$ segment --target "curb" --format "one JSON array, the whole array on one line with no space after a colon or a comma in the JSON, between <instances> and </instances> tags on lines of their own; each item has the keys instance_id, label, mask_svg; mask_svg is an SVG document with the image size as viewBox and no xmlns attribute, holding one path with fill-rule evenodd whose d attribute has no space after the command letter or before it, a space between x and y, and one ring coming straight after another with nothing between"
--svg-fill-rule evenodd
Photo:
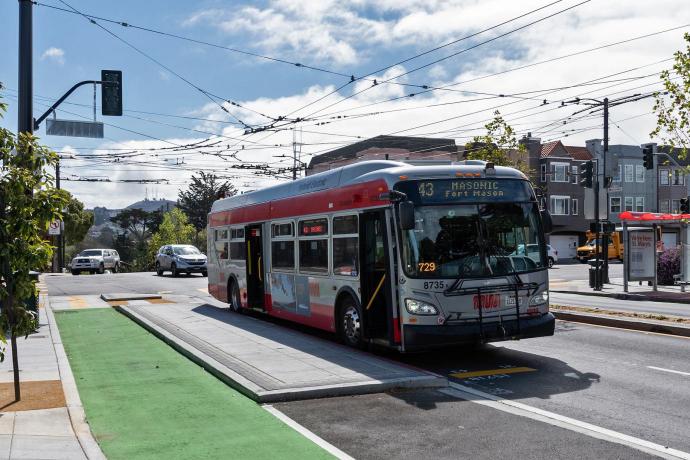
<instances>
[{"instance_id":1,"label":"curb","mask_svg":"<svg viewBox=\"0 0 690 460\"><path fill-rule=\"evenodd\" d=\"M213 375L227 385L260 404L293 401L329 397L379 393L389 390L403 388L438 388L447 387L448 383L446 378L424 371L426 375L422 378L410 378L406 377L384 381L374 380L364 382L305 387L286 390L268 390L264 389L180 339L171 335L166 331L135 312L124 306L114 306L115 310L132 320L175 350Z\"/></svg>"},{"instance_id":2,"label":"curb","mask_svg":"<svg viewBox=\"0 0 690 460\"><path fill-rule=\"evenodd\" d=\"M647 301L667 303L671 303L690 304L690 293L686 293L687 295L677 299L672 299L661 297L657 297L653 295L626 293L600 293L589 291L585 291L559 290L549 289L550 292L568 294L598 297L612 298L620 300L639 301Z\"/></svg>"},{"instance_id":3,"label":"curb","mask_svg":"<svg viewBox=\"0 0 690 460\"><path fill-rule=\"evenodd\" d=\"M645 332L659 333L684 337L690 337L690 327L678 325L666 322L656 321L648 321L629 318L620 318L607 315L601 315L552 309L551 311L558 320L569 321L617 328L628 329Z\"/></svg>"},{"instance_id":4,"label":"curb","mask_svg":"<svg viewBox=\"0 0 690 460\"><path fill-rule=\"evenodd\" d=\"M84 453L89 460L106 460L106 458L92 434L90 427L86 419L86 415L80 399L75 380L65 351L62 343L61 338L50 303L48 294L40 294L45 298L44 307L48 321L52 344L56 355L60 377L65 395L69 417L74 431L78 441Z\"/></svg>"}]
</instances>

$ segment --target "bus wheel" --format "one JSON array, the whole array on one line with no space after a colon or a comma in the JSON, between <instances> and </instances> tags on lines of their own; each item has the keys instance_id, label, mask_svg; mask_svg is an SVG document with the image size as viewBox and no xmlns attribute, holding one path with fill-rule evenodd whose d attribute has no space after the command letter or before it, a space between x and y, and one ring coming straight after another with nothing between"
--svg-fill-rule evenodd
<instances>
[{"instance_id":1,"label":"bus wheel","mask_svg":"<svg viewBox=\"0 0 690 460\"><path fill-rule=\"evenodd\" d=\"M339 318L341 339L346 345L357 348L362 348L364 344L362 336L362 316L360 307L356 303L350 296L346 296L341 303L340 313Z\"/></svg>"},{"instance_id":2,"label":"bus wheel","mask_svg":"<svg viewBox=\"0 0 690 460\"><path fill-rule=\"evenodd\" d=\"M241 302L239 289L236 282L231 282L229 292L230 290L230 308L233 312L237 313L241 313Z\"/></svg>"}]
</instances>

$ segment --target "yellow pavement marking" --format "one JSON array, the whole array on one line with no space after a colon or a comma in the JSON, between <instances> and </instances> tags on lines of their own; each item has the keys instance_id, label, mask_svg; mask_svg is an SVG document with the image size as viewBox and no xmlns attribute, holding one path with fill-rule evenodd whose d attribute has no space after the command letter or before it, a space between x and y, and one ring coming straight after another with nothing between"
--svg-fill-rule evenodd
<instances>
[{"instance_id":1,"label":"yellow pavement marking","mask_svg":"<svg viewBox=\"0 0 690 460\"><path fill-rule=\"evenodd\" d=\"M451 377L462 379L476 377L493 375L506 374L510 374L536 371L537 369L526 367L514 367L512 368L507 368L497 369L478 371L471 371L467 372L457 373L450 374Z\"/></svg>"},{"instance_id":2,"label":"yellow pavement marking","mask_svg":"<svg viewBox=\"0 0 690 460\"><path fill-rule=\"evenodd\" d=\"M87 304L86 300L81 297L75 296L70 296L69 299L70 307L75 309L82 308L87 308Z\"/></svg>"}]
</instances>

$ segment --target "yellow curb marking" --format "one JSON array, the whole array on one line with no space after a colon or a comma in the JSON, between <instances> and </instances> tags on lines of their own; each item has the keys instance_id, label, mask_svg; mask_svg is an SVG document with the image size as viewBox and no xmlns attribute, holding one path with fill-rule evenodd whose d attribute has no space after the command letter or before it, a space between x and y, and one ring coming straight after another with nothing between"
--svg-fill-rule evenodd
<instances>
[{"instance_id":1,"label":"yellow curb marking","mask_svg":"<svg viewBox=\"0 0 690 460\"><path fill-rule=\"evenodd\" d=\"M473 371L467 372L448 374L452 377L461 379L484 376L504 374L510 374L536 371L537 369L526 367L512 367L514 368L492 369L493 370Z\"/></svg>"}]
</instances>

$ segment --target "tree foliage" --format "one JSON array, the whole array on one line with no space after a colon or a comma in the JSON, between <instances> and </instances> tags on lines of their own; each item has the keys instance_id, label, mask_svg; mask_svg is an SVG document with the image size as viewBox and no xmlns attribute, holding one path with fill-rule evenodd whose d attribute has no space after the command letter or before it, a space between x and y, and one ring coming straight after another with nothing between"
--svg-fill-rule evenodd
<instances>
[{"instance_id":1,"label":"tree foliage","mask_svg":"<svg viewBox=\"0 0 690 460\"><path fill-rule=\"evenodd\" d=\"M60 191L65 196L68 201L63 213L63 218L65 229L65 245L75 245L83 240L94 221L94 216L93 212L85 210L82 202L77 199L64 189Z\"/></svg>"},{"instance_id":2,"label":"tree foliage","mask_svg":"<svg viewBox=\"0 0 690 460\"><path fill-rule=\"evenodd\" d=\"M516 137L513 129L503 118L499 111L495 111L493 120L485 125L486 131L484 135L474 137L472 141L466 144L465 149L465 159L473 159L482 160L493 163L498 166L506 166L515 168L530 176L531 174L526 155L526 149L524 145L519 143Z\"/></svg>"},{"instance_id":3,"label":"tree foliage","mask_svg":"<svg viewBox=\"0 0 690 460\"><path fill-rule=\"evenodd\" d=\"M208 174L203 171L199 171L198 176L194 175L191 177L192 182L187 190L180 190L178 197L178 206L188 217L191 224L198 230L206 229L207 223L207 216L211 209L213 202L220 198L234 196L238 192L233 185L228 181L222 180L217 176L213 174Z\"/></svg>"},{"instance_id":4,"label":"tree foliage","mask_svg":"<svg viewBox=\"0 0 690 460\"><path fill-rule=\"evenodd\" d=\"M149 243L149 247L148 251L150 260L153 260L159 248L164 245L171 244L195 244L196 230L189 222L185 213L177 208L173 208L172 210L163 214L163 219L158 229L153 235Z\"/></svg>"},{"instance_id":5,"label":"tree foliage","mask_svg":"<svg viewBox=\"0 0 690 460\"><path fill-rule=\"evenodd\" d=\"M54 188L53 178L47 171L57 163L57 154L38 144L36 136L23 132L18 138L7 129L0 128L0 303L2 307L0 314L0 340L6 344L5 334L9 332L12 343L15 390L15 398L19 400L19 375L16 345L17 336L27 335L35 330L38 324L37 314L25 308L26 301L36 294L36 286L29 273L33 269L45 266L52 256L53 248L45 238L50 222L61 218L61 209L68 203L64 194ZM0 117L7 106L0 104ZM5 359L2 351L0 359Z\"/></svg>"},{"instance_id":6,"label":"tree foliage","mask_svg":"<svg viewBox=\"0 0 690 460\"><path fill-rule=\"evenodd\" d=\"M654 111L657 116L657 125L650 135L652 137L658 137L662 143L669 145L673 149L680 148L680 157L685 160L690 144L690 33L685 33L684 38L687 43L685 51L677 51L674 55L675 60L671 71L667 70L663 71L660 76L665 88L665 93L655 93Z\"/></svg>"}]
</instances>

